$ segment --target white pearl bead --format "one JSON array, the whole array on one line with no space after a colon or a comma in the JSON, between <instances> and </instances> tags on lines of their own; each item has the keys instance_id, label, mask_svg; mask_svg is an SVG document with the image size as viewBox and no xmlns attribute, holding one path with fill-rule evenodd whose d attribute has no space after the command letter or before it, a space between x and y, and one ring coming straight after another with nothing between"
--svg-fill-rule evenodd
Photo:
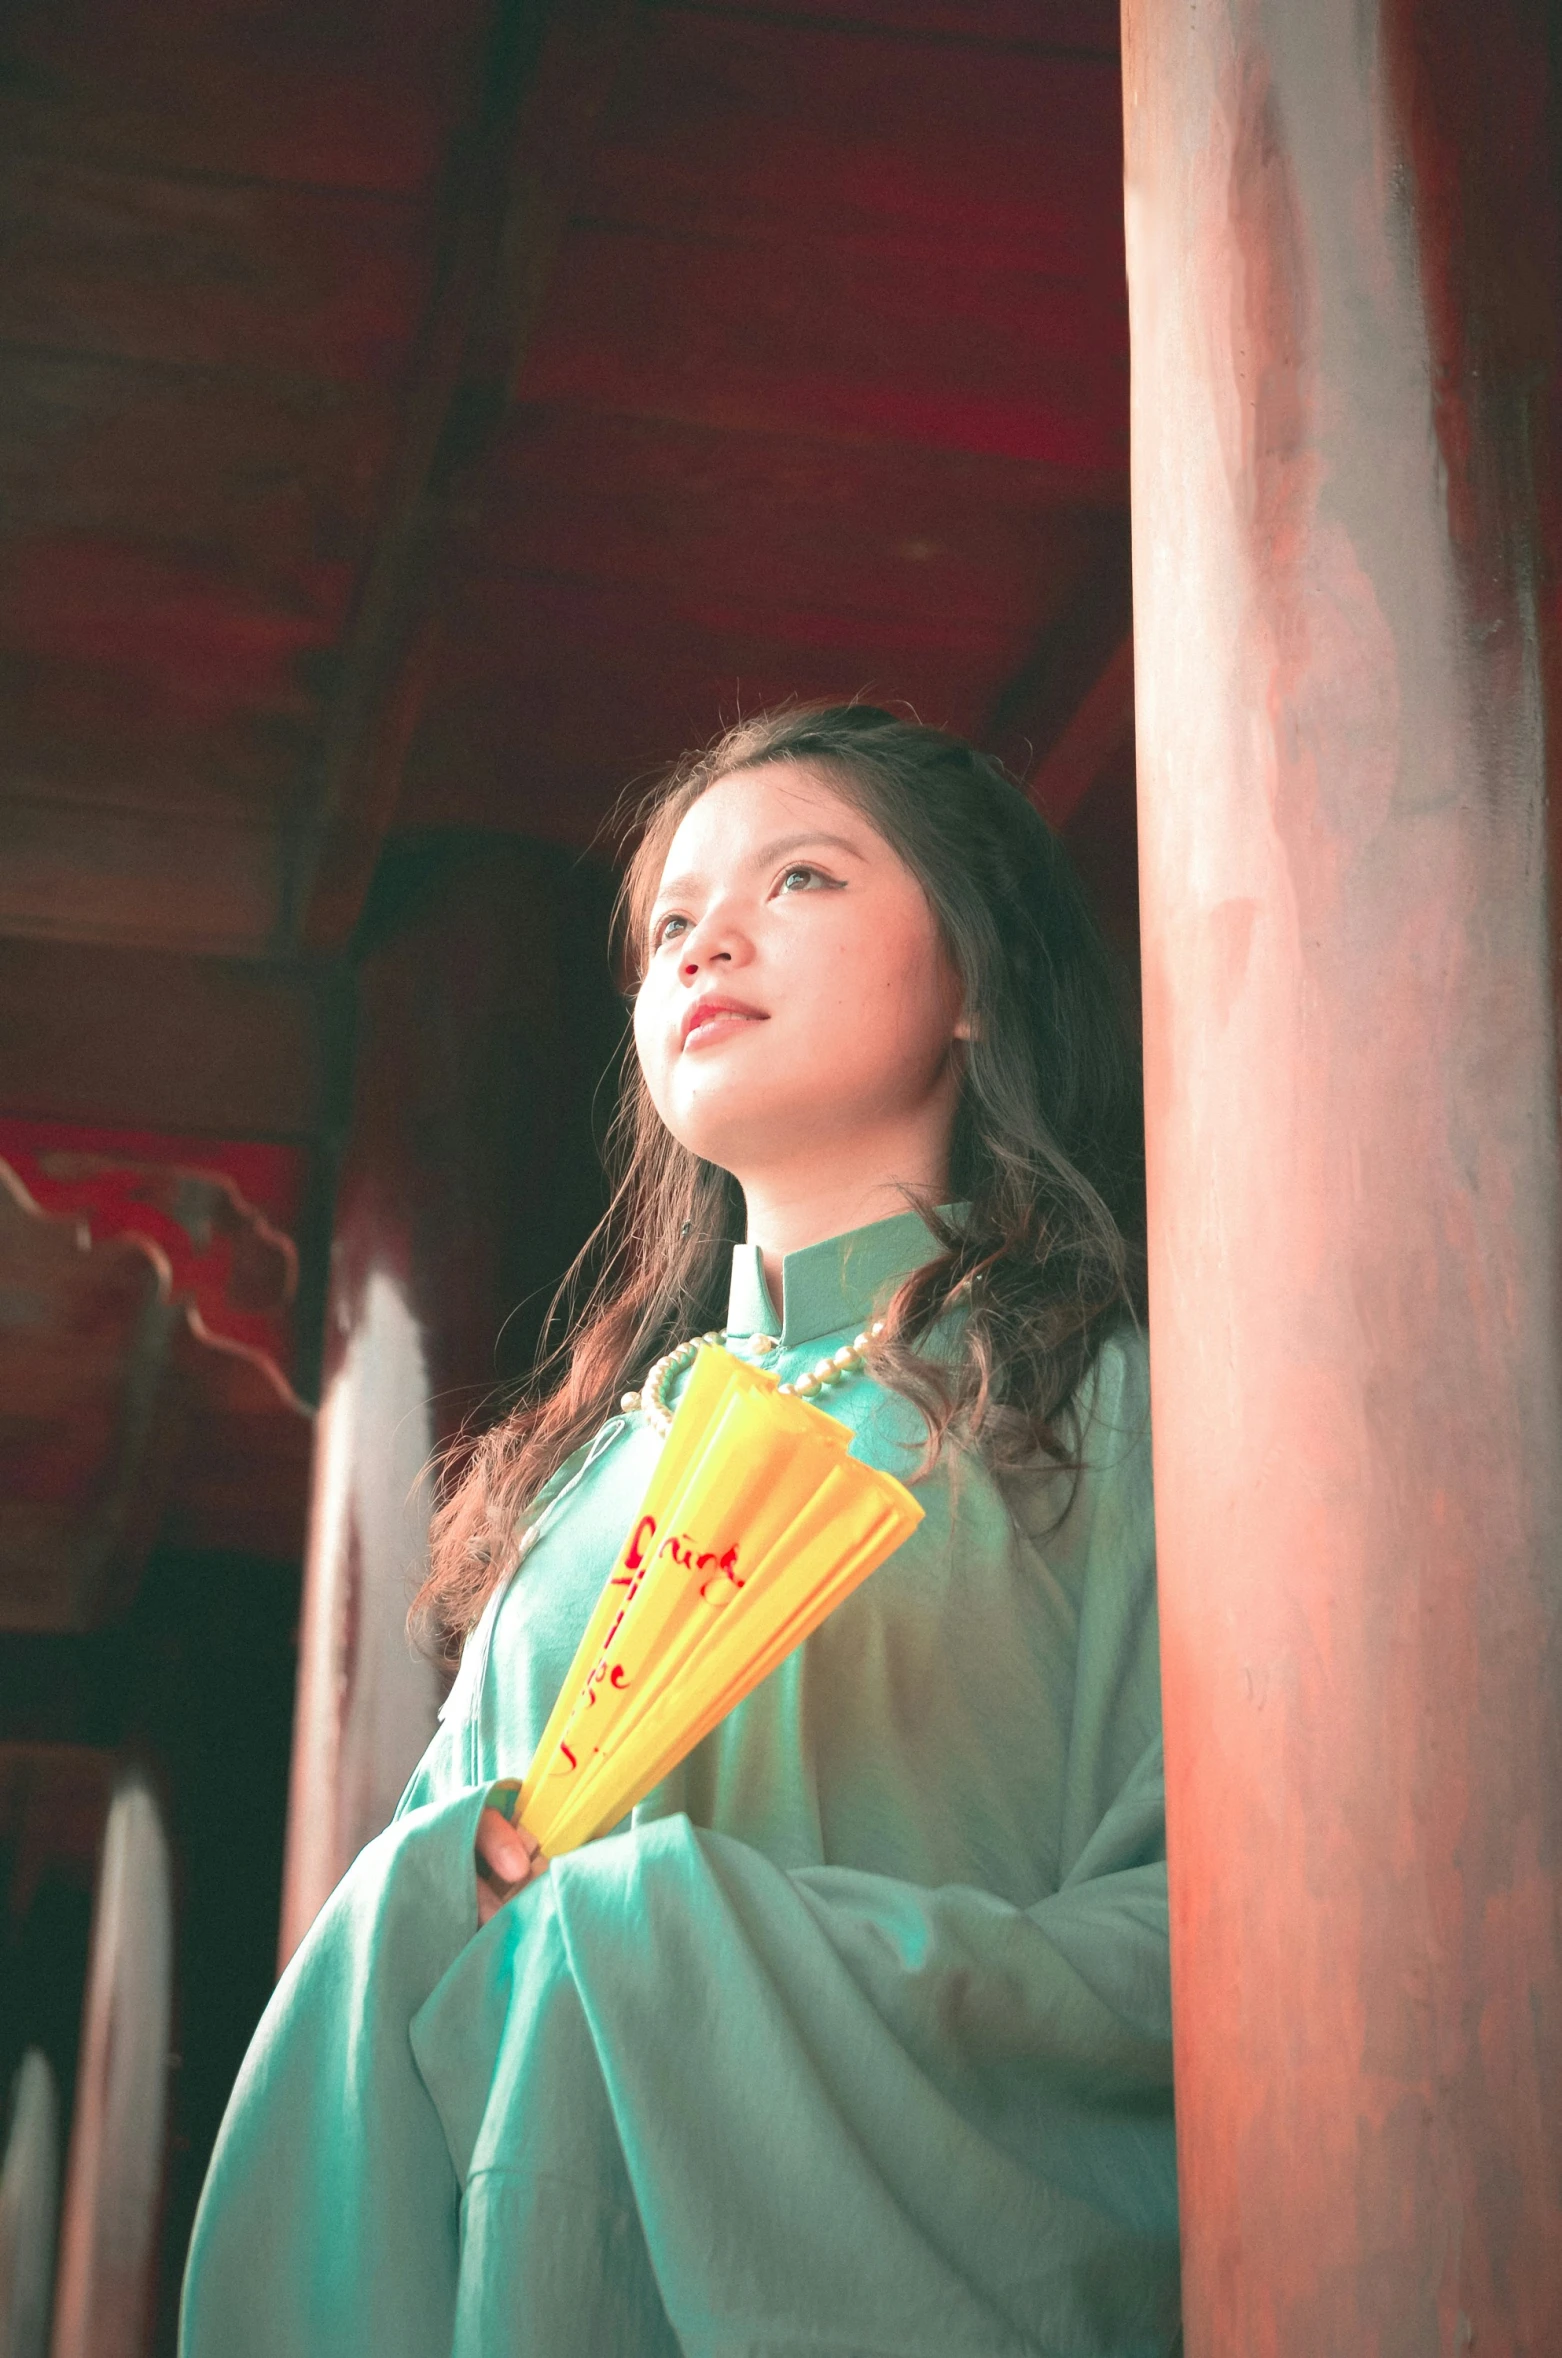
<instances>
[{"instance_id":1,"label":"white pearl bead","mask_svg":"<svg viewBox=\"0 0 1562 2358\"><path fill-rule=\"evenodd\" d=\"M729 1338L717 1329L669 1349L650 1367L640 1391L624 1394L622 1404L627 1413L643 1412L656 1430L664 1434L672 1427L673 1411L660 1396L669 1380L688 1366L703 1345L730 1346ZM844 1345L789 1382L778 1385L780 1396L804 1398L830 1387L861 1366L872 1339L884 1331L885 1321L877 1320L850 1345ZM744 1342L749 1354L766 1354L782 1348L781 1338L759 1334L735 1340Z\"/></svg>"}]
</instances>

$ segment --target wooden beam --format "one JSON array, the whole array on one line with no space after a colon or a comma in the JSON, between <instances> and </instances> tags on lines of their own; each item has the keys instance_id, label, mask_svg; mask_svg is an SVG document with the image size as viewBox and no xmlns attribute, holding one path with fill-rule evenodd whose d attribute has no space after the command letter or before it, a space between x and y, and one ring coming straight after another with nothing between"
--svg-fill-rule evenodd
<instances>
[{"instance_id":1,"label":"wooden beam","mask_svg":"<svg viewBox=\"0 0 1562 2358\"><path fill-rule=\"evenodd\" d=\"M442 519L454 486L484 452L506 409L514 377L542 302L599 116L618 76L635 0L560 0L550 13L540 0L500 0L478 103L466 134L457 140L444 260L420 347L384 519L361 586L327 730L313 809L293 871L289 926L292 943L311 949L339 947L355 925L395 803L404 755L415 726L439 625L432 600Z\"/></svg>"},{"instance_id":2,"label":"wooden beam","mask_svg":"<svg viewBox=\"0 0 1562 2358\"><path fill-rule=\"evenodd\" d=\"M287 838L263 815L241 816L104 804L100 790L75 800L51 777L19 784L9 765L16 750L0 716L0 737L7 747L0 775L0 937L198 956L264 958L274 941L282 899Z\"/></svg>"},{"instance_id":3,"label":"wooden beam","mask_svg":"<svg viewBox=\"0 0 1562 2358\"><path fill-rule=\"evenodd\" d=\"M0 939L0 1111L43 1119L124 1125L235 1138L316 1139L329 1122L338 1037L345 1024L340 977L174 953Z\"/></svg>"}]
</instances>

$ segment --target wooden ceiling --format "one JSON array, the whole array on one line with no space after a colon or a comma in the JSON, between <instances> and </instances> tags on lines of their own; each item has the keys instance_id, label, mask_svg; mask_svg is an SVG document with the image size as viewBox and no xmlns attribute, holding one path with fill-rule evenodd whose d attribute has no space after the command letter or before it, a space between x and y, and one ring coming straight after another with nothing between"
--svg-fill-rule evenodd
<instances>
[{"instance_id":1,"label":"wooden ceiling","mask_svg":"<svg viewBox=\"0 0 1562 2358\"><path fill-rule=\"evenodd\" d=\"M1035 771L1038 798L1062 817L1127 768L1126 357L1116 0L779 0L773 5L556 0L8 0L0 56L0 935L295 962L345 942L388 834L433 826L486 827L584 846L624 787L740 711L794 692L902 700Z\"/></svg>"}]
</instances>

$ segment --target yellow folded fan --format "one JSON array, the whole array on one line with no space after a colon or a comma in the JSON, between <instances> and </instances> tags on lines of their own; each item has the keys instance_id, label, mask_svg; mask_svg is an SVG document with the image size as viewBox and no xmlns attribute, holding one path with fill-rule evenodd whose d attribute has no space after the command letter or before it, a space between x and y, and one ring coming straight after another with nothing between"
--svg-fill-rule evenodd
<instances>
[{"instance_id":1,"label":"yellow folded fan","mask_svg":"<svg viewBox=\"0 0 1562 2358\"><path fill-rule=\"evenodd\" d=\"M717 1346L699 1351L641 1506L602 1593L526 1775L515 1814L550 1857L577 1846L615 1824L902 1542L923 1514L902 1483L848 1455L849 1429Z\"/></svg>"}]
</instances>

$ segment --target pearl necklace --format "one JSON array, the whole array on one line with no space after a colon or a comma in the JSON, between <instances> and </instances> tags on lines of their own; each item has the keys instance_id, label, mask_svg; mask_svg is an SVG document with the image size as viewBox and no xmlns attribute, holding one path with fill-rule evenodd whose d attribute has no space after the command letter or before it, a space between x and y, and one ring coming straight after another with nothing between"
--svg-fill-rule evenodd
<instances>
[{"instance_id":1,"label":"pearl necklace","mask_svg":"<svg viewBox=\"0 0 1562 2358\"><path fill-rule=\"evenodd\" d=\"M674 1376L691 1363L701 1346L727 1347L728 1337L715 1330L674 1347L651 1366L640 1389L624 1393L620 1407L627 1413L643 1412L654 1429L665 1435L670 1428L673 1414L664 1397L666 1386ZM780 1395L806 1398L844 1380L862 1366L872 1341L884 1331L884 1320L877 1320L850 1343L819 1359L812 1368L777 1387ZM751 1349L763 1356L781 1347L778 1338L759 1334L749 1339Z\"/></svg>"}]
</instances>

